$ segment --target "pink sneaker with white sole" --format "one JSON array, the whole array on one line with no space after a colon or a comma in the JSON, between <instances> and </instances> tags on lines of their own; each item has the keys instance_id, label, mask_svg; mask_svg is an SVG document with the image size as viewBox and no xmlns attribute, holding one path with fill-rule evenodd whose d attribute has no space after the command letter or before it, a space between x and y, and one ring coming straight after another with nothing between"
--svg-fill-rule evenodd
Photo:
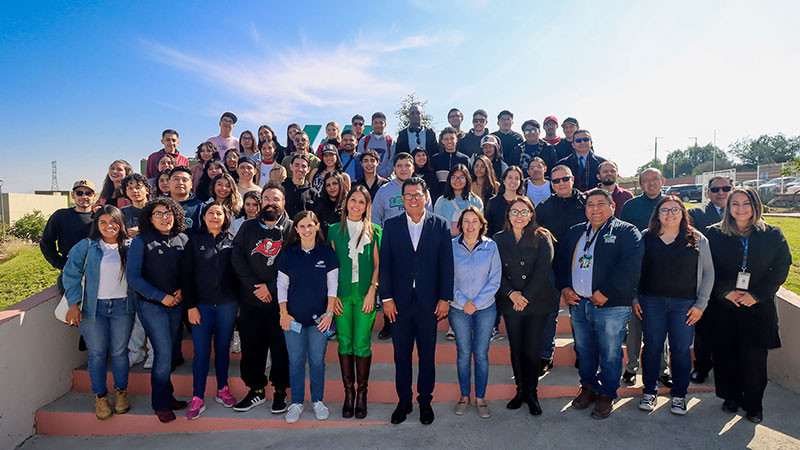
<instances>
[{"instance_id":1,"label":"pink sneaker with white sole","mask_svg":"<svg viewBox=\"0 0 800 450\"><path fill-rule=\"evenodd\" d=\"M229 408L233 407L236 403L236 399L232 395L229 390L228 386L224 386L223 389L218 391L216 397L216 401L224 406L224 407Z\"/></svg>"},{"instance_id":2,"label":"pink sneaker with white sole","mask_svg":"<svg viewBox=\"0 0 800 450\"><path fill-rule=\"evenodd\" d=\"M189 408L186 414L186 418L190 420L197 419L205 410L205 405L204 400L196 396L194 396L191 401Z\"/></svg>"}]
</instances>

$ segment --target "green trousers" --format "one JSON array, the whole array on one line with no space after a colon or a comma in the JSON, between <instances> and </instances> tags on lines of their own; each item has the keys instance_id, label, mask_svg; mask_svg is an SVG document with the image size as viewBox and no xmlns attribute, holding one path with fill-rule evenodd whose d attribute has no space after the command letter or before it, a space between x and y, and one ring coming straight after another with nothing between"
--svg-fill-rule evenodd
<instances>
[{"instance_id":1,"label":"green trousers","mask_svg":"<svg viewBox=\"0 0 800 450\"><path fill-rule=\"evenodd\" d=\"M336 327L338 343L338 353L346 355L354 355L358 357L367 357L371 356L371 333L376 315L375 310L368 314L362 313L363 301L365 299L357 294L356 286L354 285L351 296L341 297L343 312L341 316L334 316Z\"/></svg>"}]
</instances>

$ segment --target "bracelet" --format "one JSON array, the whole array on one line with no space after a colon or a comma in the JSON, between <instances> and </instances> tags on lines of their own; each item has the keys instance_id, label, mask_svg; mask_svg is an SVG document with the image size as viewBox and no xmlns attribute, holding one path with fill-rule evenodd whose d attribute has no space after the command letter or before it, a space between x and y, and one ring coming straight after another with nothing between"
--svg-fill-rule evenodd
<instances>
[{"instance_id":1,"label":"bracelet","mask_svg":"<svg viewBox=\"0 0 800 450\"><path fill-rule=\"evenodd\" d=\"M283 315L288 314L288 311L280 311L280 315Z\"/></svg>"},{"instance_id":2,"label":"bracelet","mask_svg":"<svg viewBox=\"0 0 800 450\"><path fill-rule=\"evenodd\" d=\"M325 311L327 312L323 313L329 317L332 317L333 316L333 312L329 311Z\"/></svg>"},{"instance_id":3,"label":"bracelet","mask_svg":"<svg viewBox=\"0 0 800 450\"><path fill-rule=\"evenodd\" d=\"M376 282L372 283L371 282L371 286L375 286L373 287L377 288L379 287L379 284Z\"/></svg>"}]
</instances>

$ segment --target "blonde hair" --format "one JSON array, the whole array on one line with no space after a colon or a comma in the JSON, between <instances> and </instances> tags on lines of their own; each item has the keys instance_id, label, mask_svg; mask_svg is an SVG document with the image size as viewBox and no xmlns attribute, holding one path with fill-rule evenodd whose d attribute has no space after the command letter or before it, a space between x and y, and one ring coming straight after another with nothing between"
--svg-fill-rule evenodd
<instances>
[{"instance_id":1,"label":"blonde hair","mask_svg":"<svg viewBox=\"0 0 800 450\"><path fill-rule=\"evenodd\" d=\"M766 224L762 217L763 209L763 204L756 190L747 186L733 188L727 199L724 215L721 222L715 224L725 235L747 237L754 228L762 231L766 229ZM744 230L740 229L730 211L732 198L737 194L745 194L750 202L753 214Z\"/></svg>"},{"instance_id":2,"label":"blonde hair","mask_svg":"<svg viewBox=\"0 0 800 450\"><path fill-rule=\"evenodd\" d=\"M278 176L281 180L273 180L281 183L286 180L288 175L287 171L284 166L276 163L270 171L269 177L271 182L273 179L273 173L278 172Z\"/></svg>"},{"instance_id":3,"label":"blonde hair","mask_svg":"<svg viewBox=\"0 0 800 450\"><path fill-rule=\"evenodd\" d=\"M326 124L325 128L326 132L329 126L333 126L335 128L336 132L336 137L339 139L341 139L340 132L340 127L337 122L333 121L331 121Z\"/></svg>"}]
</instances>

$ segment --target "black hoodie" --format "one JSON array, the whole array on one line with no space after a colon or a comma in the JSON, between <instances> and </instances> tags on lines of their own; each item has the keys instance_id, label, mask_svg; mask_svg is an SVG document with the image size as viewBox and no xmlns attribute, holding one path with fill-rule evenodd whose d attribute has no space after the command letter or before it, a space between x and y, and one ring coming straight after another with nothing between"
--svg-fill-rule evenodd
<instances>
[{"instance_id":1,"label":"black hoodie","mask_svg":"<svg viewBox=\"0 0 800 450\"><path fill-rule=\"evenodd\" d=\"M546 228L553 234L556 239L554 246L557 247L566 234L569 229L574 225L588 221L585 212L585 200L582 193L573 188L572 196L565 198L560 197L555 193L536 206L536 220L538 224Z\"/></svg>"}]
</instances>

